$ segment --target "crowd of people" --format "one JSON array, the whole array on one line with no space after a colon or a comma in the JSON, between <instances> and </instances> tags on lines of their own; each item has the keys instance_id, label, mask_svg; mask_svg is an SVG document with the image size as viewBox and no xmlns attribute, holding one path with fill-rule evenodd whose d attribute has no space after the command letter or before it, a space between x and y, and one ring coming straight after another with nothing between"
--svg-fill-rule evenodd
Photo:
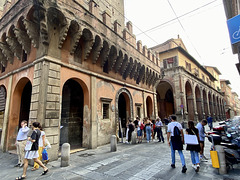
<instances>
[{"instance_id":1,"label":"crowd of people","mask_svg":"<svg viewBox=\"0 0 240 180\"><path fill-rule=\"evenodd\" d=\"M171 167L175 169L175 151L177 150L179 154L182 165L182 173L186 173L187 169L185 159L183 152L183 145L186 144L186 151L190 151L192 166L197 173L200 168L200 162L206 162L208 159L204 155L204 145L205 137L208 137L204 126L209 125L210 131L212 128L212 118L208 116L208 120L203 120L195 126L193 121L188 121L188 126L185 132L184 131L181 123L177 122L177 117L174 115L172 115L167 118L166 116L162 121L159 117L155 120L151 120L148 118L140 119L138 116L133 123L130 119L127 123L126 132L126 139L125 143L130 144L132 139L132 133L135 131L137 135L137 143L142 143L143 138L146 138L147 143L154 140L157 135L158 142L165 142L163 135L163 128L164 126L166 131L167 137L167 141L169 146L171 150L171 160L172 158ZM192 142L192 138L194 138L196 142Z\"/></svg>"},{"instance_id":2,"label":"crowd of people","mask_svg":"<svg viewBox=\"0 0 240 180\"><path fill-rule=\"evenodd\" d=\"M23 174L15 179L18 180L25 179L28 166L28 161L32 159L34 160L34 166L32 169L32 171L38 170L40 165L43 169L42 175L44 175L48 172L48 168L46 166L48 159L45 159L45 165L43 164L42 159L42 154L43 152L47 147L50 148L50 144L49 143L45 137L45 133L42 128L39 122L33 122L31 126L31 130L27 125L27 121L23 120L21 123L21 128L19 129L15 145L16 143L18 158L18 163L14 166L17 167L23 167Z\"/></svg>"}]
</instances>

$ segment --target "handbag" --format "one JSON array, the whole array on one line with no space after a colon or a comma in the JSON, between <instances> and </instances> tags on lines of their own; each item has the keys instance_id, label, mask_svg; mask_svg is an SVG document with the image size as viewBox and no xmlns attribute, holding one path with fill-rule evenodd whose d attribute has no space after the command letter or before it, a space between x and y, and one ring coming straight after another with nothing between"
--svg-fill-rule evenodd
<instances>
[{"instance_id":1,"label":"handbag","mask_svg":"<svg viewBox=\"0 0 240 180\"><path fill-rule=\"evenodd\" d=\"M42 160L44 161L48 160L48 154L45 148L42 152Z\"/></svg>"},{"instance_id":2,"label":"handbag","mask_svg":"<svg viewBox=\"0 0 240 180\"><path fill-rule=\"evenodd\" d=\"M47 138L45 138L45 148L47 149L51 149L51 145Z\"/></svg>"},{"instance_id":3,"label":"handbag","mask_svg":"<svg viewBox=\"0 0 240 180\"><path fill-rule=\"evenodd\" d=\"M32 147L32 143L33 145L32 141L27 141L26 144L25 149L26 151L30 151Z\"/></svg>"},{"instance_id":4,"label":"handbag","mask_svg":"<svg viewBox=\"0 0 240 180\"><path fill-rule=\"evenodd\" d=\"M184 138L185 144L196 145L198 145L199 144L197 136L195 135L184 134Z\"/></svg>"}]
</instances>

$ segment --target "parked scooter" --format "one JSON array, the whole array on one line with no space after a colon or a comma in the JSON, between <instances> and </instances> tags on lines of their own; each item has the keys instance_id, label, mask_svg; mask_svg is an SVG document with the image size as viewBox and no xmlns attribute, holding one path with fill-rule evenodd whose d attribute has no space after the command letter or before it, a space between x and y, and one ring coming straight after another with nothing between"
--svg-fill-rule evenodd
<instances>
[{"instance_id":1,"label":"parked scooter","mask_svg":"<svg viewBox=\"0 0 240 180\"><path fill-rule=\"evenodd\" d=\"M240 163L240 147L236 144L230 143L226 143L222 142L222 140L221 136L216 134L211 134L213 135L208 136L208 140L213 144L211 148L212 151L214 147L214 145L220 145L224 146L225 156L227 169L230 169L231 166L233 170L233 165L236 164Z\"/></svg>"}]
</instances>

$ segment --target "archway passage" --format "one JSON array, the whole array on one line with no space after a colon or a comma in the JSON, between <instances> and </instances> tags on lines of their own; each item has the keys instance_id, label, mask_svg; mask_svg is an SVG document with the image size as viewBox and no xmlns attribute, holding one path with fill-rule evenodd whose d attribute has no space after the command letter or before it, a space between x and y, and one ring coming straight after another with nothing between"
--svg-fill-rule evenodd
<instances>
[{"instance_id":1,"label":"archway passage","mask_svg":"<svg viewBox=\"0 0 240 180\"><path fill-rule=\"evenodd\" d=\"M153 107L152 103L153 105L151 97L148 96L146 100L147 112L147 117L150 118L152 117L153 111Z\"/></svg>"},{"instance_id":2,"label":"archway passage","mask_svg":"<svg viewBox=\"0 0 240 180\"><path fill-rule=\"evenodd\" d=\"M126 135L126 131L127 121L130 116L129 117L130 108L130 104L128 95L126 93L122 93L119 95L118 104L118 116L120 120L121 124L119 124L119 137L122 137L122 132L124 137Z\"/></svg>"},{"instance_id":3,"label":"archway passage","mask_svg":"<svg viewBox=\"0 0 240 180\"><path fill-rule=\"evenodd\" d=\"M60 146L64 143L68 143L71 145L71 149L74 149L82 146L83 136L83 113L84 99L84 95L83 90L79 83L74 80L70 79L64 84L62 94L62 104L61 117L60 138Z\"/></svg>"},{"instance_id":4,"label":"archway passage","mask_svg":"<svg viewBox=\"0 0 240 180\"><path fill-rule=\"evenodd\" d=\"M197 108L198 118L199 121L203 119L202 108L202 101L199 87L197 86L196 85L195 92L196 104Z\"/></svg>"},{"instance_id":5,"label":"archway passage","mask_svg":"<svg viewBox=\"0 0 240 180\"><path fill-rule=\"evenodd\" d=\"M30 80L25 86L22 93L21 102L20 108L19 123L19 129L21 126L21 121L24 120L28 121L29 119L30 108L31 98L32 86Z\"/></svg>"},{"instance_id":6,"label":"archway passage","mask_svg":"<svg viewBox=\"0 0 240 180\"><path fill-rule=\"evenodd\" d=\"M188 120L194 120L194 108L193 95L191 86L189 82L186 82L185 88L186 96L187 108L188 116Z\"/></svg>"},{"instance_id":7,"label":"archway passage","mask_svg":"<svg viewBox=\"0 0 240 180\"><path fill-rule=\"evenodd\" d=\"M31 101L32 85L28 78L24 78L20 79L15 88L13 92L11 103L10 105L8 129L7 135L6 146L6 150L11 150L16 149L15 143L17 134L20 127L20 123L23 119L24 120L28 121L29 119L30 107Z\"/></svg>"},{"instance_id":8,"label":"archway passage","mask_svg":"<svg viewBox=\"0 0 240 180\"><path fill-rule=\"evenodd\" d=\"M174 104L174 99L172 86L167 82L165 81L161 81L157 87L157 98L158 116L162 119L164 119L164 117L168 117L168 116L173 114L175 113Z\"/></svg>"},{"instance_id":9,"label":"archway passage","mask_svg":"<svg viewBox=\"0 0 240 180\"><path fill-rule=\"evenodd\" d=\"M204 107L205 119L207 115L208 116L209 115L208 108L207 97L206 92L207 91L203 90L203 97Z\"/></svg>"}]
</instances>

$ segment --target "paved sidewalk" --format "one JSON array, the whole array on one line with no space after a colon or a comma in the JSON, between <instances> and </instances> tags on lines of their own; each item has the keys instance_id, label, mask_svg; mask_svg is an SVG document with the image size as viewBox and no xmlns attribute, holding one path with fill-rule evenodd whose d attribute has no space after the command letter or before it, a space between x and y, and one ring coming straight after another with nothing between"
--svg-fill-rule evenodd
<instances>
[{"instance_id":1,"label":"paved sidewalk","mask_svg":"<svg viewBox=\"0 0 240 180\"><path fill-rule=\"evenodd\" d=\"M123 180L127 179L132 180L141 180L145 179L156 180L182 180L180 179L189 180L191 179L198 180L202 179L207 180L217 179L228 180L235 180L239 179L240 173L240 165L234 166L234 170L232 170L226 175L219 175L217 169L212 168L211 164L211 160L201 164L200 171L197 173L192 169L191 164L190 151L184 151L185 158L188 170L187 170L186 174L181 173L181 162L178 154L176 151L176 168L174 169L170 168L171 160L170 149L166 143L160 143L156 140L147 144L145 140L142 144L131 145L127 144L119 143L117 152L110 152L110 145L105 145L94 149L86 150L72 154L71 155L71 165L68 167L60 167L60 160L51 162L48 164L49 172L44 176L40 175L43 170L32 171L30 166L27 172L27 179L31 180L34 179L47 179L49 180L54 179L58 180L65 179L77 180L82 179L90 180L94 179L101 180L99 179L110 180ZM7 180L14 179L22 174L22 168L16 168L12 167L17 163L17 156L13 154L5 153L0 152L0 177ZM206 144L205 153L208 158L210 158L210 154L209 150L211 145L206 138Z\"/></svg>"}]
</instances>

